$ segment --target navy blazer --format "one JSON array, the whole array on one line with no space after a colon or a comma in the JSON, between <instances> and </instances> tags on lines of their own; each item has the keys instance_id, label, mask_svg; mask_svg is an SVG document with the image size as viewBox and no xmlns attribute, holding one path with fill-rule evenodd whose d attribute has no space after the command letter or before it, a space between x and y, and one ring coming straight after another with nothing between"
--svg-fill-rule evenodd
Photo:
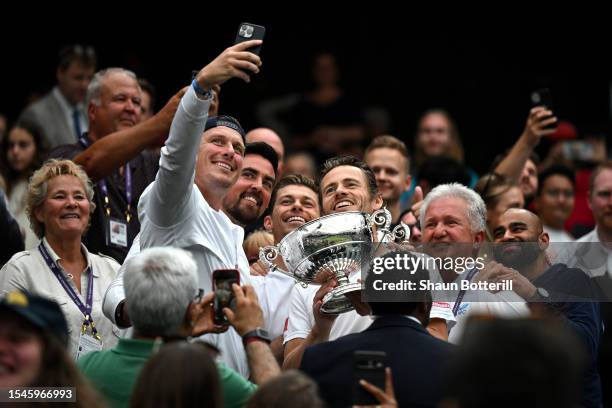
<instances>
[{"instance_id":1,"label":"navy blazer","mask_svg":"<svg viewBox=\"0 0 612 408\"><path fill-rule=\"evenodd\" d=\"M442 377L454 346L432 336L418 323L404 316L396 315L378 317L372 325L362 332L341 337L334 341L315 345L307 348L302 358L301 369L317 382L321 396L330 406L337 407L352 406L353 351L357 350L376 351L384 351L387 355L387 364L392 368L393 384L399 406L422 407L435 407L441 396Z\"/></svg>"}]
</instances>

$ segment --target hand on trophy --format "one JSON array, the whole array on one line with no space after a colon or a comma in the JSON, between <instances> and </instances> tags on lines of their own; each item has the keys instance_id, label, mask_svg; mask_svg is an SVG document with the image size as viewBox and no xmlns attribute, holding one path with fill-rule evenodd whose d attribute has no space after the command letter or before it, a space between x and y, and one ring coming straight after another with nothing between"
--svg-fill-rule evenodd
<instances>
[{"instance_id":1,"label":"hand on trophy","mask_svg":"<svg viewBox=\"0 0 612 408\"><path fill-rule=\"evenodd\" d=\"M331 330L333 324L338 315L336 314L325 314L321 312L322 300L324 296L333 290L337 285L336 279L332 278L322 285L317 291L313 300L313 312L315 320L315 325L312 330L318 330L318 335L327 338Z\"/></svg>"}]
</instances>

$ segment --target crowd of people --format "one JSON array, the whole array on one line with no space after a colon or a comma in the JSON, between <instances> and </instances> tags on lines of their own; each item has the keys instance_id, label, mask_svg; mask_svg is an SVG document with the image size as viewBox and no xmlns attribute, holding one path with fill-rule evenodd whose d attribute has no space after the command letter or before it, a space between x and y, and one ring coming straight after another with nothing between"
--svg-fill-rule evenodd
<instances>
[{"instance_id":1,"label":"crowd of people","mask_svg":"<svg viewBox=\"0 0 612 408\"><path fill-rule=\"evenodd\" d=\"M56 87L31 105L0 136L0 219L3 244L0 249L0 388L33 387L74 387L77 406L136 406L285 407L354 406L356 395L365 395L377 406L461 407L518 406L551 407L601 407L610 402L605 385L612 381L612 338L607 330L612 323L612 171L604 140L581 141L593 149L588 157L572 154L552 109L534 105L516 142L490 161L488 173L479 175L464 160L464 147L455 121L448 111L434 107L422 114L413 136L391 135L372 123L338 84L338 64L329 52L315 57L312 92L261 106L261 128L245 129L220 104L221 87L229 80L249 82L263 68L260 56L248 50L262 43L252 39L229 47L203 67L156 112L154 86L128 69L111 66L97 71L97 55L91 46L71 45L59 52ZM389 215L388 231L401 226L410 239L389 243L384 233L371 235L385 269L381 275L366 261L344 277L328 273L322 282L297 282L284 253L272 260L261 256L262 249L284 243L286 237L310 222L350 211L371 215L383 208ZM232 305L219 311L214 280L218 270L233 270ZM382 354L379 383L356 370L356 350ZM347 313L328 313L324 305L345 279L362 287L346 297ZM484 260L482 267L457 268L457 261L409 269L392 262L401 255L407 259ZM377 278L389 285L415 286L388 299L368 296ZM508 290L446 289L465 282L469 284L509 282ZM540 161L534 151L544 137L556 143L549 156ZM422 288L423 280L443 289Z\"/></svg>"}]
</instances>

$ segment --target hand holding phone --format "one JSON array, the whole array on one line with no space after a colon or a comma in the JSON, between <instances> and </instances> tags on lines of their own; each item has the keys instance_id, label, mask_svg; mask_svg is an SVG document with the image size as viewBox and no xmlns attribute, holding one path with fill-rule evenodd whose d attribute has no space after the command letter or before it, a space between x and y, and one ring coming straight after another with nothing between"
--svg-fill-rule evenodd
<instances>
[{"instance_id":1,"label":"hand holding phone","mask_svg":"<svg viewBox=\"0 0 612 408\"><path fill-rule=\"evenodd\" d=\"M235 39L234 44L237 44L245 41L254 40L263 40L265 35L265 27L249 23L240 23L237 34ZM248 49L248 51L253 53L259 55L261 50L261 45Z\"/></svg>"},{"instance_id":2,"label":"hand holding phone","mask_svg":"<svg viewBox=\"0 0 612 408\"><path fill-rule=\"evenodd\" d=\"M225 307L235 310L235 297L232 285L235 284L240 285L240 275L238 269L219 269L214 271L212 276L213 282L213 289L215 294L213 302L213 320L215 324L225 326L229 325L229 322L223 311Z\"/></svg>"},{"instance_id":3,"label":"hand holding phone","mask_svg":"<svg viewBox=\"0 0 612 408\"><path fill-rule=\"evenodd\" d=\"M385 390L385 377L386 355L385 351L362 351L356 350L353 354L353 405L379 405L379 402L375 396L367 391L360 383L360 380L364 380L382 390Z\"/></svg>"},{"instance_id":4,"label":"hand holding phone","mask_svg":"<svg viewBox=\"0 0 612 408\"><path fill-rule=\"evenodd\" d=\"M553 105L552 94L549 88L543 88L535 91L531 93L531 101L532 107L543 107L549 111L553 111ZM544 129L555 129L557 125L555 122L544 127ZM553 115L549 115L542 119L543 120L549 119Z\"/></svg>"}]
</instances>

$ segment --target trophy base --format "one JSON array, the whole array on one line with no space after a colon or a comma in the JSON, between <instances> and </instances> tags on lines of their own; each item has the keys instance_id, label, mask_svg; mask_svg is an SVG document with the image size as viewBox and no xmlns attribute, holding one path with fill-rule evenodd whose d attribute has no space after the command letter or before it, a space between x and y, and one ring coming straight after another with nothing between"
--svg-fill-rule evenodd
<instances>
[{"instance_id":1,"label":"trophy base","mask_svg":"<svg viewBox=\"0 0 612 408\"><path fill-rule=\"evenodd\" d=\"M339 314L354 310L354 306L345 294L362 290L361 283L355 282L356 283L351 283L337 287L323 297L322 301L321 312L325 314Z\"/></svg>"}]
</instances>

